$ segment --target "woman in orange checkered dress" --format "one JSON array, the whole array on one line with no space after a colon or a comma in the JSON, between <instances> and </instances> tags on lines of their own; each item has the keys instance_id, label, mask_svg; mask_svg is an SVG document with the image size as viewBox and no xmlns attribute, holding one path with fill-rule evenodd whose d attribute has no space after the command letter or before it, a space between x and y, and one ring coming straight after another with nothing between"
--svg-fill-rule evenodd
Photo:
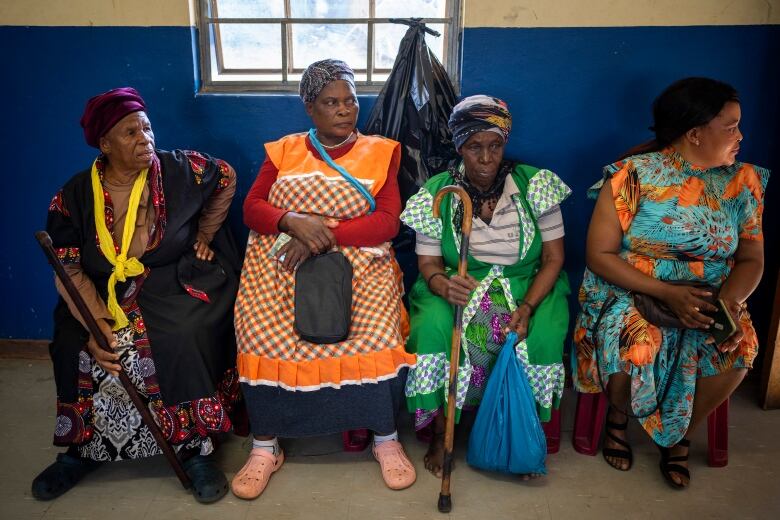
<instances>
[{"instance_id":1,"label":"woman in orange checkered dress","mask_svg":"<svg viewBox=\"0 0 780 520\"><path fill-rule=\"evenodd\" d=\"M395 415L402 401L407 368L415 364L415 357L404 350L405 311L401 302L402 289L400 271L389 250L389 240L397 234L401 206L396 176L400 159L400 144L385 138L359 134L355 128L359 108L351 69L344 62L326 60L312 64L302 76L300 93L315 128L309 133L293 134L265 145L266 159L244 205L245 222L251 229L235 312L239 372L254 437L250 458L232 481L233 493L242 498L257 498L285 458L276 437L304 437L364 428L375 431L373 450L386 484L394 490L412 485L416 474L396 436ZM294 328L295 269L307 258L335 249L342 253L353 268L351 321L348 338L338 343L317 344L301 339ZM345 170L360 184L362 190L351 183L333 165Z\"/></svg>"}]
</instances>

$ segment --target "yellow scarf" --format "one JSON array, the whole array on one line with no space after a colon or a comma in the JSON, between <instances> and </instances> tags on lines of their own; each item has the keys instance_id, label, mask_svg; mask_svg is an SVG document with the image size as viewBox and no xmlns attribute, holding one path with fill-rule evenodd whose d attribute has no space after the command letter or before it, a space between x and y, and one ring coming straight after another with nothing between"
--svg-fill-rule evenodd
<instances>
[{"instance_id":1,"label":"yellow scarf","mask_svg":"<svg viewBox=\"0 0 780 520\"><path fill-rule=\"evenodd\" d=\"M129 322L124 312L117 302L115 287L117 281L124 282L128 276L138 276L144 272L144 265L135 257L127 258L127 253L131 243L136 223L137 212L148 172L148 168L141 171L134 183L131 192L124 226L120 253L116 255L113 237L106 226L105 217L105 204L103 187L98 173L96 160L92 165L91 177L94 201L94 217L100 248L104 256L114 267L107 284L108 296L107 307L114 320L113 330L118 330L127 326Z\"/></svg>"}]
</instances>

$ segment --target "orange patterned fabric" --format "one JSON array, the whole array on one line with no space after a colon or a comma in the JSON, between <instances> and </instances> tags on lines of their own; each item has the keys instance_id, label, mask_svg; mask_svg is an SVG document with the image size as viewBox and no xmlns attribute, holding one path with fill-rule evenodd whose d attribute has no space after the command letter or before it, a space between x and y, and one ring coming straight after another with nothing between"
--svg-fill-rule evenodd
<instances>
[{"instance_id":1,"label":"orange patterned fabric","mask_svg":"<svg viewBox=\"0 0 780 520\"><path fill-rule=\"evenodd\" d=\"M764 186L763 187L761 177L754 166L746 163L734 178L727 184L723 199L737 199L746 189L758 203L756 210L746 215L739 234L739 239L745 239L763 241L762 222Z\"/></svg>"},{"instance_id":2,"label":"orange patterned fabric","mask_svg":"<svg viewBox=\"0 0 780 520\"><path fill-rule=\"evenodd\" d=\"M352 320L348 339L335 344L317 345L300 339L294 329L294 274L288 272L269 254L279 235L260 235L252 231L249 238L235 310L235 320L238 349L238 365L241 381L253 385L280 386L288 390L312 391L321 388L381 381L394 377L402 367L415 365L415 356L404 351L405 330L408 326L401 298L403 290L398 266L391 254L378 255L377 251L353 247L338 247L353 266ZM270 192L269 201L273 206L345 220L366 214L368 203L350 184L320 161L311 162L303 135L293 135L266 146L271 159L280 169L279 177ZM371 192L382 185L396 143L385 139L360 136L354 147L359 149L355 157L372 157L364 163L350 164L352 151L337 161L360 181L372 181ZM297 157L303 166L295 168L287 156Z\"/></svg>"},{"instance_id":3,"label":"orange patterned fabric","mask_svg":"<svg viewBox=\"0 0 780 520\"><path fill-rule=\"evenodd\" d=\"M698 205L704 191L705 185L703 181L696 177L688 177L683 183L679 192L678 199L678 205L685 207L686 206L693 206Z\"/></svg>"},{"instance_id":4,"label":"orange patterned fabric","mask_svg":"<svg viewBox=\"0 0 780 520\"><path fill-rule=\"evenodd\" d=\"M636 212L639 199L639 184L636 173L633 169L626 168L616 172L611 181L612 191L616 209L622 229L625 231L630 227L633 217Z\"/></svg>"},{"instance_id":5,"label":"orange patterned fabric","mask_svg":"<svg viewBox=\"0 0 780 520\"><path fill-rule=\"evenodd\" d=\"M343 167L352 175L365 183L372 195L376 195L384 184L394 150L399 146L397 142L377 136L365 136L360 133L351 150L333 162ZM306 147L306 133L288 135L277 141L265 145L268 157L279 170L277 180L287 176L295 177L305 173L316 173L338 181L342 180L341 174L329 166Z\"/></svg>"}]
</instances>

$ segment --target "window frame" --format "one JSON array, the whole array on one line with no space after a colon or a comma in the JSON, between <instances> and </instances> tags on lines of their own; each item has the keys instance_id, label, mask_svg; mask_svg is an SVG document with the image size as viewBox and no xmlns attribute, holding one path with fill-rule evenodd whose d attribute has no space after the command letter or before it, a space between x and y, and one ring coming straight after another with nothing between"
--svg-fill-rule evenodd
<instances>
[{"instance_id":1,"label":"window frame","mask_svg":"<svg viewBox=\"0 0 780 520\"><path fill-rule=\"evenodd\" d=\"M367 24L367 60L365 69L355 69L356 73L365 74L367 79L355 82L360 93L378 93L384 85L386 79L376 80L371 76L378 73L387 74L392 69L379 69L374 66L374 25L392 23L390 18L369 17L365 18L235 18L221 17L216 13L217 5L214 0L198 0L198 55L200 62L199 91L205 93L298 93L298 79L288 80L290 74L301 74L304 68L292 68L292 32L288 27L298 24ZM219 30L219 23L244 24L277 24L281 26L281 41L282 69L228 69L223 67L222 48ZM460 92L460 74L462 57L463 19L463 0L445 0L446 18L420 18L421 22L428 24L445 24L444 32L440 37L445 38L443 63L456 91ZM218 73L270 74L281 73L282 81L238 80L222 80L216 81L212 79L212 59L218 68ZM369 0L369 14L373 14L376 0ZM285 12L290 13L290 0L284 0Z\"/></svg>"}]
</instances>

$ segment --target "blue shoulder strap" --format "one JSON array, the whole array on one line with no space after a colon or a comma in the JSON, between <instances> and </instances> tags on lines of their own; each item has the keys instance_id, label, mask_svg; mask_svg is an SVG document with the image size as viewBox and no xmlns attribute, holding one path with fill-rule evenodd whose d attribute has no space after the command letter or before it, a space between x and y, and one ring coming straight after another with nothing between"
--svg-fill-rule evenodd
<instances>
[{"instance_id":1,"label":"blue shoulder strap","mask_svg":"<svg viewBox=\"0 0 780 520\"><path fill-rule=\"evenodd\" d=\"M361 195L365 197L369 204L369 214L374 211L376 206L375 199L362 183L350 174L348 173L346 169L336 163L329 155L317 138L315 129L311 128L308 135L315 148L325 162L332 168L337 171L354 187L359 191Z\"/></svg>"}]
</instances>

